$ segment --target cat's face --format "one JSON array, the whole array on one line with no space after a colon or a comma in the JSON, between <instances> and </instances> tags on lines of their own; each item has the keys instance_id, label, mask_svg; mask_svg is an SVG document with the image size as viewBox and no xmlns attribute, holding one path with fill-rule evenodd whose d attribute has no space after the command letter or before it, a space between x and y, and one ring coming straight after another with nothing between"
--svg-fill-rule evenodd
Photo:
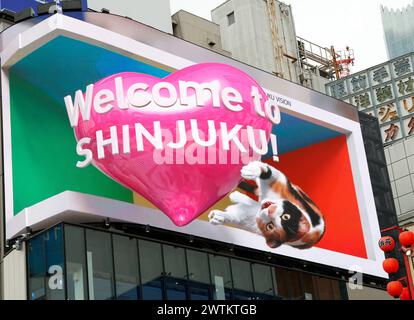
<instances>
[{"instance_id":1,"label":"cat's face","mask_svg":"<svg viewBox=\"0 0 414 320\"><path fill-rule=\"evenodd\" d=\"M283 243L296 241L303 237L311 228L310 224L301 209L289 201L285 200L266 200L266 199L261 202L261 209L256 218L258 226L266 240L267 245L272 248L278 247Z\"/></svg>"}]
</instances>

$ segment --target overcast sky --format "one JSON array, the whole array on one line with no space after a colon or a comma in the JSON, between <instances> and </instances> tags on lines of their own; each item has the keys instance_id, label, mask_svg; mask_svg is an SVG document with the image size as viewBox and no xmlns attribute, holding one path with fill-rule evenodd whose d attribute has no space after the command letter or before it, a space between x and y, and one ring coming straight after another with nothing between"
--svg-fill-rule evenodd
<instances>
[{"instance_id":1,"label":"overcast sky","mask_svg":"<svg viewBox=\"0 0 414 320\"><path fill-rule=\"evenodd\" d=\"M380 4L386 5L391 8L400 8L414 2L411 0L283 0L284 3L292 5L297 35L308 40L325 47L335 46L336 50L343 50L347 45L354 49L356 61L352 73L386 61L387 57L384 41L380 10ZM170 0L172 13L182 9L211 20L210 11L225 1L221 0Z\"/></svg>"}]
</instances>

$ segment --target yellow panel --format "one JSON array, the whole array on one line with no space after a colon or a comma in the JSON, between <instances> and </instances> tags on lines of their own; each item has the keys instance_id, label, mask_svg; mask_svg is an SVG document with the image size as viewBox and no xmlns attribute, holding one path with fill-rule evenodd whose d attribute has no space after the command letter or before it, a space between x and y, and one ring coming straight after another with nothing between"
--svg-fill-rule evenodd
<instances>
[{"instance_id":1,"label":"yellow panel","mask_svg":"<svg viewBox=\"0 0 414 320\"><path fill-rule=\"evenodd\" d=\"M230 205L231 205L231 202L228 196L227 196L218 202L212 207L207 210L201 215L200 215L198 219L206 221L208 221L208 215L211 210L223 210ZM133 195L133 199L134 203L147 208L157 209L158 210L153 204L135 192ZM243 192L242 190L238 190L238 191Z\"/></svg>"}]
</instances>

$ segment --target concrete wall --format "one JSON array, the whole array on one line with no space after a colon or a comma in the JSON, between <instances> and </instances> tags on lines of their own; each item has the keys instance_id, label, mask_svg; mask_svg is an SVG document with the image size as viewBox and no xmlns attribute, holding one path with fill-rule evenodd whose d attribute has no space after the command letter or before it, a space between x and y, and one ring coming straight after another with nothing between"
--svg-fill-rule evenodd
<instances>
[{"instance_id":1,"label":"concrete wall","mask_svg":"<svg viewBox=\"0 0 414 320\"><path fill-rule=\"evenodd\" d=\"M220 27L216 24L183 10L180 10L172 16L173 28L173 34L176 36L193 43L216 52L227 56L231 56L231 53L222 48L222 42L220 34ZM213 41L214 45L211 45Z\"/></svg>"},{"instance_id":2,"label":"concrete wall","mask_svg":"<svg viewBox=\"0 0 414 320\"><path fill-rule=\"evenodd\" d=\"M7 255L2 261L1 266L2 274L4 275L2 283L2 289L3 294L2 299L7 300L27 300L27 291L26 278L27 274L26 269L26 246L23 242L21 250L14 250Z\"/></svg>"},{"instance_id":3,"label":"concrete wall","mask_svg":"<svg viewBox=\"0 0 414 320\"><path fill-rule=\"evenodd\" d=\"M169 0L152 0L148 1L126 0L88 0L88 8L99 11L103 8L109 9L111 13L129 17L144 24L148 25L168 33L172 33L171 16Z\"/></svg>"},{"instance_id":4,"label":"concrete wall","mask_svg":"<svg viewBox=\"0 0 414 320\"><path fill-rule=\"evenodd\" d=\"M233 58L254 66L269 72L277 72L276 68L271 30L267 8L266 1L262 0L230 0L212 11L212 21L220 25L223 48L231 52ZM278 36L280 41L283 45L283 52L290 56L298 58L298 52L296 36L291 7L276 1L276 20L279 32ZM298 71L290 58L282 57L282 64L284 78L298 83ZM235 20L234 24L229 25L228 20L228 15L234 11Z\"/></svg>"}]
</instances>

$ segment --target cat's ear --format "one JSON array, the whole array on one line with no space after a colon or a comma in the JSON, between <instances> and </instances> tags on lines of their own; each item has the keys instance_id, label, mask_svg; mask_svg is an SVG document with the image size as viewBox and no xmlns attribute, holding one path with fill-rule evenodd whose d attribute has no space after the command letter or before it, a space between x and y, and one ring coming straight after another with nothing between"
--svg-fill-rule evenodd
<instances>
[{"instance_id":1,"label":"cat's ear","mask_svg":"<svg viewBox=\"0 0 414 320\"><path fill-rule=\"evenodd\" d=\"M272 248L276 248L280 246L281 244L282 243L271 240L269 240L266 242L269 247Z\"/></svg>"}]
</instances>

